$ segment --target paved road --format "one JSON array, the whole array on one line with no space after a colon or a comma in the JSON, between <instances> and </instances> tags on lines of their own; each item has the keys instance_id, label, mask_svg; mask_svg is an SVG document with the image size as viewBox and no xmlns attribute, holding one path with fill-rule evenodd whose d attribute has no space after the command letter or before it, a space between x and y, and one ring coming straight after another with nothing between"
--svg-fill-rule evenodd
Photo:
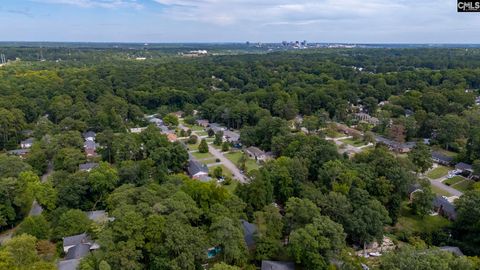
<instances>
[{"instance_id":1,"label":"paved road","mask_svg":"<svg viewBox=\"0 0 480 270\"><path fill-rule=\"evenodd\" d=\"M210 153L220 160L223 165L232 172L233 175L235 179L236 179L242 183L246 183L247 181L246 177L242 174L235 164L228 159L218 150L211 145L209 145L209 149Z\"/></svg>"}]
</instances>

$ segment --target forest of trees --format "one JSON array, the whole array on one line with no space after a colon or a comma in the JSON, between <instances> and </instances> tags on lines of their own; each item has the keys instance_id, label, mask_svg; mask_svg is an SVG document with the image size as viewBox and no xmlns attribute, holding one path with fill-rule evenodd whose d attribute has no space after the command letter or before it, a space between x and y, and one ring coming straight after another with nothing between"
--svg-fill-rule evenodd
<instances>
[{"instance_id":1,"label":"forest of trees","mask_svg":"<svg viewBox=\"0 0 480 270\"><path fill-rule=\"evenodd\" d=\"M0 248L0 269L55 269L55 261L62 256L61 241L63 237L86 232L99 242L101 247L82 260L80 270L133 269L200 269L207 261L213 269L254 269L263 260L291 260L304 269L360 269L365 259L352 255L354 246L360 247L383 239L387 227L394 227L401 216L402 205L409 200L408 191L413 184L420 184L425 192L411 203L414 214L423 217L431 210L433 195L429 183L419 178L417 172L423 172L431 165L429 152L420 144L408 158L397 157L381 145L350 158L339 154L334 143L325 140L323 132L315 132L332 121L353 124L352 107L360 105L382 122L370 131L387 136L394 135L401 141L431 139L432 144L458 153L458 160L476 164L480 158L480 109L474 105L480 84L480 49L345 49L246 55L220 56L191 59L170 56L143 62L108 56L117 52L108 50L100 62L97 57L103 53L82 49L73 50L76 60L33 62L18 61L0 68L0 230L15 228L15 236ZM152 124L139 134L127 132L128 128L148 125L143 115L155 113L163 117L180 109L192 122L197 117L224 124L228 128L240 129L242 144L273 152L277 158L248 174L249 183L239 185L233 192L214 182L205 183L190 179L184 173L190 155L180 142L171 142ZM458 219L446 229L419 235L404 233L398 240L402 247L376 260L372 267L382 269L434 269L478 269L480 250L478 219L480 215L480 190L466 192L457 203ZM89 130L97 132L99 166L88 172L77 170L80 164L87 162L83 149L82 133ZM7 150L17 149L27 130L32 130L35 142L25 159L6 155ZM87 219L83 211L105 209L115 220L100 226ZM255 249L245 245L241 219L256 224ZM308 134L293 132L289 121L302 114ZM435 247L444 245L459 245L468 257L456 257ZM10 48L7 56L30 59L34 53L31 49ZM40 216L27 216L35 199L45 210ZM70 48L47 49L52 59L72 52ZM205 254L210 247L220 247L220 255L208 261ZM53 172L44 183L39 180L53 166ZM176 119L165 120L174 127Z\"/></svg>"}]
</instances>

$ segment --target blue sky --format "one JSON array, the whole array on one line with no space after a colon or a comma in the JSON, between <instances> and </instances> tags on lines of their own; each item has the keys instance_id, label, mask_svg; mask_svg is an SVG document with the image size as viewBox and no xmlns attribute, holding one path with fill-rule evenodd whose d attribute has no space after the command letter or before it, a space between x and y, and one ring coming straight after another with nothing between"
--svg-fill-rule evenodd
<instances>
[{"instance_id":1,"label":"blue sky","mask_svg":"<svg viewBox=\"0 0 480 270\"><path fill-rule=\"evenodd\" d=\"M392 43L480 43L480 13L456 13L456 0L433 0L427 1L417 0L308 0L0 0L0 41L77 41L110 42L240 42L248 41L277 42L284 40L307 40L313 42Z\"/></svg>"}]
</instances>

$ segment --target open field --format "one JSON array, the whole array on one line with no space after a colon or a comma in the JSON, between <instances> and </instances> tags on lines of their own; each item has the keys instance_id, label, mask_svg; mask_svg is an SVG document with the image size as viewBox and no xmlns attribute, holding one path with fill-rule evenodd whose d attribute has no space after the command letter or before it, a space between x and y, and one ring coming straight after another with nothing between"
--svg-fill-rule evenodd
<instances>
[{"instance_id":1,"label":"open field","mask_svg":"<svg viewBox=\"0 0 480 270\"><path fill-rule=\"evenodd\" d=\"M230 152L223 155L236 165L238 164L238 162L243 154L241 151L236 151L234 152ZM249 158L246 163L247 171L249 171L257 169L260 167L255 160Z\"/></svg>"}]
</instances>

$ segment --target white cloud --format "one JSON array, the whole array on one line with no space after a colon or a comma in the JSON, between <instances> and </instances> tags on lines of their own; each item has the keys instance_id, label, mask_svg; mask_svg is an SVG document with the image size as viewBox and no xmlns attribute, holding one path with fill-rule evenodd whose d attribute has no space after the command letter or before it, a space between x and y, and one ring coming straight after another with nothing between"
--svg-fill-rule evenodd
<instances>
[{"instance_id":1,"label":"white cloud","mask_svg":"<svg viewBox=\"0 0 480 270\"><path fill-rule=\"evenodd\" d=\"M39 2L51 4L59 4L72 5L81 7L86 8L96 7L107 8L132 8L139 9L144 6L136 0L31 0L35 2Z\"/></svg>"}]
</instances>

